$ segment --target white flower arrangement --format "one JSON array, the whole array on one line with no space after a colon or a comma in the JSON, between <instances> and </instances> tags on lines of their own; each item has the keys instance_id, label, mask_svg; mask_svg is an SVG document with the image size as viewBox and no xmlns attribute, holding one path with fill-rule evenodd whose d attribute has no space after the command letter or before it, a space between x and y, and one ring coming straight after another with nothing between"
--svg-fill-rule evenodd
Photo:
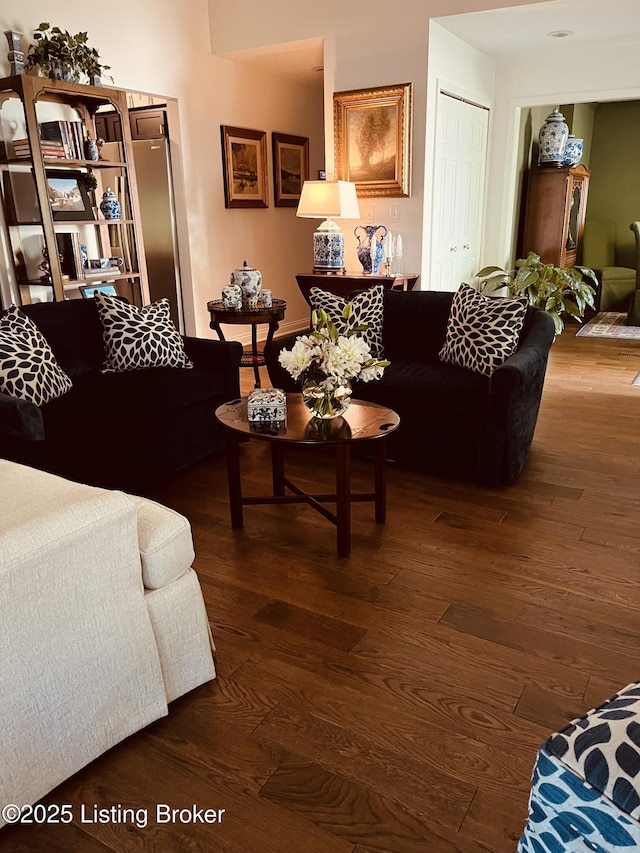
<instances>
[{"instance_id":1,"label":"white flower arrangement","mask_svg":"<svg viewBox=\"0 0 640 853\"><path fill-rule=\"evenodd\" d=\"M337 403L344 411L350 400L351 391L350 382L355 379L365 382L379 379L390 362L372 357L369 345L360 333L366 330L367 326L359 326L341 334L325 311L321 309L312 313L313 330L310 334L299 336L291 350L282 350L279 355L279 362L295 380L300 379L303 384L303 397L306 388L313 387L304 400L315 416L332 417ZM342 315L347 320L352 314L352 305L347 303Z\"/></svg>"}]
</instances>

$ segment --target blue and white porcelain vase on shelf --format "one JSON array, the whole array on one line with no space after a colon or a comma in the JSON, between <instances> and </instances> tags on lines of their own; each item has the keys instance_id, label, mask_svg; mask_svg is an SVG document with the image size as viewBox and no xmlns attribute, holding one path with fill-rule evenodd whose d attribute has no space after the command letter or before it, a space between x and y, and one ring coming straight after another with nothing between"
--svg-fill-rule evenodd
<instances>
[{"instance_id":1,"label":"blue and white porcelain vase on shelf","mask_svg":"<svg viewBox=\"0 0 640 853\"><path fill-rule=\"evenodd\" d=\"M84 142L85 154L86 159L93 161L97 161L99 158L99 151L98 146L96 140L89 136Z\"/></svg>"},{"instance_id":2,"label":"blue and white porcelain vase on shelf","mask_svg":"<svg viewBox=\"0 0 640 853\"><path fill-rule=\"evenodd\" d=\"M120 220L121 216L121 205L112 189L107 187L103 194L101 203L100 204L100 210L106 220Z\"/></svg>"},{"instance_id":3,"label":"blue and white porcelain vase on shelf","mask_svg":"<svg viewBox=\"0 0 640 853\"><path fill-rule=\"evenodd\" d=\"M580 164L583 152L583 138L578 138L570 134L566 145L563 166L574 167Z\"/></svg>"},{"instance_id":4,"label":"blue and white porcelain vase on shelf","mask_svg":"<svg viewBox=\"0 0 640 853\"><path fill-rule=\"evenodd\" d=\"M565 151L569 133L568 127L561 112L556 107L547 117L539 132L539 152L538 165L544 167L562 167L564 163Z\"/></svg>"}]
</instances>

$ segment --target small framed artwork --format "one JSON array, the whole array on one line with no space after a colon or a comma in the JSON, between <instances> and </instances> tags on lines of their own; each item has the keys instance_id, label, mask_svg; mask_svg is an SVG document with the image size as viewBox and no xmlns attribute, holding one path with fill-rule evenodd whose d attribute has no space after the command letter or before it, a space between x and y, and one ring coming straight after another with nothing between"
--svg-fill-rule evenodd
<instances>
[{"instance_id":1,"label":"small framed artwork","mask_svg":"<svg viewBox=\"0 0 640 853\"><path fill-rule=\"evenodd\" d=\"M288 207L295 207L299 202L303 184L309 178L309 142L308 138L273 132L272 139L274 190L275 206Z\"/></svg>"},{"instance_id":2,"label":"small framed artwork","mask_svg":"<svg viewBox=\"0 0 640 853\"><path fill-rule=\"evenodd\" d=\"M106 293L104 294L118 296L115 283L108 282L110 283L106 283L95 285L81 285L79 288L81 294L83 298L93 298L96 292Z\"/></svg>"},{"instance_id":3,"label":"small framed artwork","mask_svg":"<svg viewBox=\"0 0 640 853\"><path fill-rule=\"evenodd\" d=\"M54 221L93 220L94 216L86 185L86 173L69 170L55 170L49 169L46 174L47 180L48 195Z\"/></svg>"},{"instance_id":4,"label":"small framed artwork","mask_svg":"<svg viewBox=\"0 0 640 853\"><path fill-rule=\"evenodd\" d=\"M268 208L266 132L221 125L225 203L226 208Z\"/></svg>"},{"instance_id":5,"label":"small framed artwork","mask_svg":"<svg viewBox=\"0 0 640 853\"><path fill-rule=\"evenodd\" d=\"M334 93L334 122L335 168L337 179L355 182L358 196L376 196L409 197L411 193L412 84L408 83L372 89Z\"/></svg>"}]
</instances>

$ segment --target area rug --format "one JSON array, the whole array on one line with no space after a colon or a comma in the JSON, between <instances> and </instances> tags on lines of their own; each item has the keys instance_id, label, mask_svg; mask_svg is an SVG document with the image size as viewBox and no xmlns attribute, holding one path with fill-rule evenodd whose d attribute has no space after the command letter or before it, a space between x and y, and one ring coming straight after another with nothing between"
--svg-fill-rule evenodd
<instances>
[{"instance_id":1,"label":"area rug","mask_svg":"<svg viewBox=\"0 0 640 853\"><path fill-rule=\"evenodd\" d=\"M612 338L632 340L640 340L640 326L626 326L627 313L604 312L598 314L591 320L579 329L575 336L586 336L604 338Z\"/></svg>"}]
</instances>

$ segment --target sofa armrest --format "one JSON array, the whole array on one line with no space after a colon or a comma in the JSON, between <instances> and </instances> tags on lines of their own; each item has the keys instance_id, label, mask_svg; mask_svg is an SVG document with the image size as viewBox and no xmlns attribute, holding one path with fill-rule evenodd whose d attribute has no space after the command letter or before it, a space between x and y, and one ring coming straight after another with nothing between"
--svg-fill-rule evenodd
<instances>
[{"instance_id":1,"label":"sofa armrest","mask_svg":"<svg viewBox=\"0 0 640 853\"><path fill-rule=\"evenodd\" d=\"M545 378L549 350L554 339L554 327L551 317L540 309L535 315L523 343L517 351L492 373L490 384L489 433L487 441L494 445L492 453L485 454L484 459L493 458L493 471L480 472L486 483L506 484L514 481L524 466L534 434Z\"/></svg>"},{"instance_id":2,"label":"sofa armrest","mask_svg":"<svg viewBox=\"0 0 640 853\"><path fill-rule=\"evenodd\" d=\"M44 439L44 430L41 409L32 403L12 397L0 392L0 435L6 437L17 438L31 441Z\"/></svg>"},{"instance_id":3,"label":"sofa armrest","mask_svg":"<svg viewBox=\"0 0 640 853\"><path fill-rule=\"evenodd\" d=\"M543 382L549 351L554 339L554 328L552 318L545 312L536 312L525 338L516 352L494 371L491 378L491 395L497 399L501 398L505 399L538 379ZM542 377L538 376L542 368Z\"/></svg>"},{"instance_id":4,"label":"sofa armrest","mask_svg":"<svg viewBox=\"0 0 640 853\"><path fill-rule=\"evenodd\" d=\"M186 352L196 367L223 374L228 400L240 396L239 372L243 349L241 344L236 341L217 341L203 338L183 337Z\"/></svg>"}]
</instances>

